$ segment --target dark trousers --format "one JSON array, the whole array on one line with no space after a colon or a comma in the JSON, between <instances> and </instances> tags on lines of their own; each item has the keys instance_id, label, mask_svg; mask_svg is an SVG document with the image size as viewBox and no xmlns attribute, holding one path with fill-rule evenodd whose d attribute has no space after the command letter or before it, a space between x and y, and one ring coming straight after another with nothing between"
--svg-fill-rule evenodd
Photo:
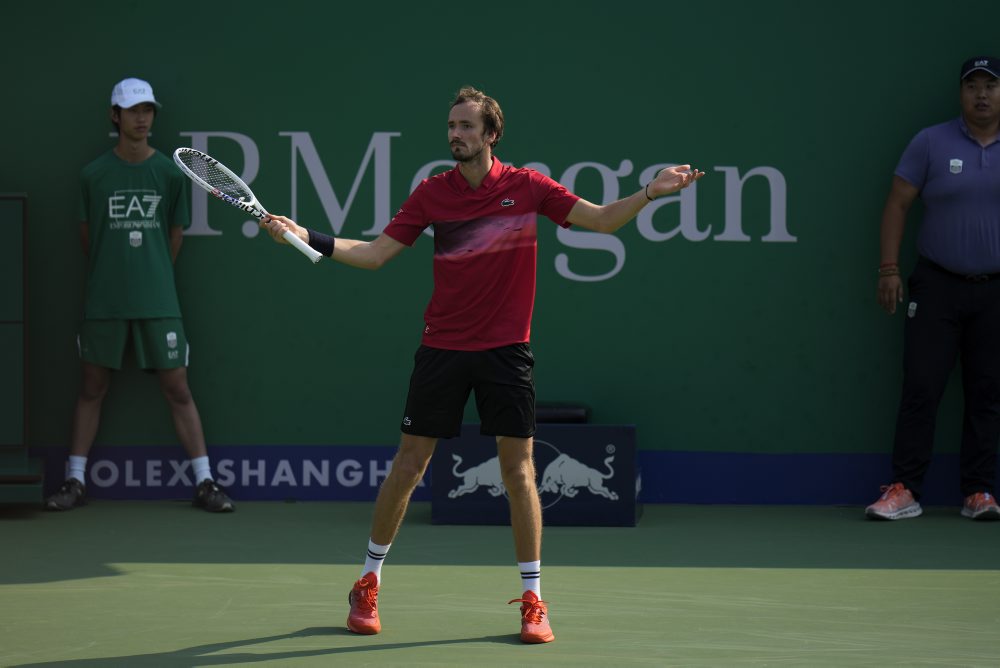
<instances>
[{"instance_id":1,"label":"dark trousers","mask_svg":"<svg viewBox=\"0 0 1000 668\"><path fill-rule=\"evenodd\" d=\"M904 337L904 377L893 452L894 482L900 482L919 498L924 477L931 460L938 407L956 360L960 359L964 397L964 416L960 454L962 496L987 491L993 493L996 476L997 449L1000 438L1000 276L974 280L950 273L922 258L907 282L909 290Z\"/></svg>"}]
</instances>

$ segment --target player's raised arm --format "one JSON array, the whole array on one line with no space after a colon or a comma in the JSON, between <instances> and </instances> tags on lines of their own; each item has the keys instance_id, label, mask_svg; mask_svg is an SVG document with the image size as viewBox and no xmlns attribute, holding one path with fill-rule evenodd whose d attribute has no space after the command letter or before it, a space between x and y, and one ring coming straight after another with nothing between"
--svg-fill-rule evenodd
<instances>
[{"instance_id":1,"label":"player's raised arm","mask_svg":"<svg viewBox=\"0 0 1000 668\"><path fill-rule=\"evenodd\" d=\"M606 233L613 233L637 215L644 206L660 196L672 193L687 187L704 176L704 172L694 169L689 165L679 165L661 170L644 188L630 196L605 205L597 205L581 198L570 211L567 220L571 223L590 230Z\"/></svg>"},{"instance_id":2,"label":"player's raised arm","mask_svg":"<svg viewBox=\"0 0 1000 668\"><path fill-rule=\"evenodd\" d=\"M371 241L365 241L341 238L334 238L301 226L285 216L275 215L268 215L260 223L277 243L287 243L283 236L287 230L324 255L344 264L363 269L378 269L401 252L407 246L384 234Z\"/></svg>"}]
</instances>

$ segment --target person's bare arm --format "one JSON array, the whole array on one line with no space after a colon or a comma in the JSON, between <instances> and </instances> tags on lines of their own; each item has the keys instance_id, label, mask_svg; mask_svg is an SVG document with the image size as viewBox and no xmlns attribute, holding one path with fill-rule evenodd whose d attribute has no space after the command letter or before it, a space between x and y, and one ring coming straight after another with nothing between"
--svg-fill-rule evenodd
<instances>
[{"instance_id":1,"label":"person's bare arm","mask_svg":"<svg viewBox=\"0 0 1000 668\"><path fill-rule=\"evenodd\" d=\"M335 239L332 259L347 265L359 268L373 270L378 269L401 252L407 246L383 233L371 241L340 238ZM287 229L308 244L309 238L308 229L301 226L285 216L271 215L260 223L277 243L288 243L281 237Z\"/></svg>"},{"instance_id":2,"label":"person's bare arm","mask_svg":"<svg viewBox=\"0 0 1000 668\"><path fill-rule=\"evenodd\" d=\"M883 267L896 266L897 274L879 277L877 296L878 302L883 309L890 314L895 313L896 305L903 301L903 286L902 279L898 272L899 252L904 233L907 214L919 191L916 187L898 176L894 176L891 188L884 207L881 223L880 237L881 257L880 262Z\"/></svg>"},{"instance_id":3,"label":"person's bare arm","mask_svg":"<svg viewBox=\"0 0 1000 668\"><path fill-rule=\"evenodd\" d=\"M583 199L579 200L569 212L567 219L570 223L596 232L613 233L635 217L641 209L653 199L685 188L704 176L704 172L691 169L690 165L681 165L661 170L647 186L630 196L605 205L597 205Z\"/></svg>"}]
</instances>

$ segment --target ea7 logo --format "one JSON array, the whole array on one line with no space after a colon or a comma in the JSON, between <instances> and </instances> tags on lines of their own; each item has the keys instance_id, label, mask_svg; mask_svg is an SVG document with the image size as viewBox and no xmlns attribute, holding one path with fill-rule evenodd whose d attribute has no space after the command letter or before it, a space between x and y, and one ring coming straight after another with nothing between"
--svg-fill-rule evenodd
<instances>
[{"instance_id":1,"label":"ea7 logo","mask_svg":"<svg viewBox=\"0 0 1000 668\"><path fill-rule=\"evenodd\" d=\"M153 191L147 190L124 190L114 192L108 199L108 217L114 220L153 220L158 206L162 197Z\"/></svg>"}]
</instances>

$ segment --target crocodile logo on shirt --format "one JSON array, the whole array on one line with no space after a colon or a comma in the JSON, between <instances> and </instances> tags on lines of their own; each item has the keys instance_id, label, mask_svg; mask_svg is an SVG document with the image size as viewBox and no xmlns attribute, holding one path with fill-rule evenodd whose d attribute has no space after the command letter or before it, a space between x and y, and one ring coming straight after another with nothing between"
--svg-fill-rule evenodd
<instances>
[{"instance_id":1,"label":"crocodile logo on shirt","mask_svg":"<svg viewBox=\"0 0 1000 668\"><path fill-rule=\"evenodd\" d=\"M512 206L516 203L513 199L509 198L506 198L501 201L500 205L503 207L508 207Z\"/></svg>"}]
</instances>

